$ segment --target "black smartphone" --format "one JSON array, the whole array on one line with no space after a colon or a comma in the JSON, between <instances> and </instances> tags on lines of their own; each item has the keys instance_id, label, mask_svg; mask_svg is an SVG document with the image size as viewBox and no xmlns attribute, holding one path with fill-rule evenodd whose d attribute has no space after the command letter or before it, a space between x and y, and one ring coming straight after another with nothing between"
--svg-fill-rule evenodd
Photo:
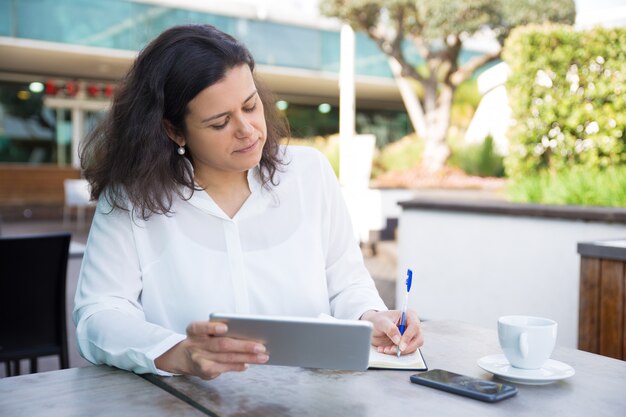
<instances>
[{"instance_id":1,"label":"black smartphone","mask_svg":"<svg viewBox=\"0 0 626 417\"><path fill-rule=\"evenodd\" d=\"M418 384L427 386L460 395L465 396L487 402L496 402L514 396L519 390L514 386L467 376L439 369L434 369L429 371L415 374L410 377L411 382Z\"/></svg>"}]
</instances>

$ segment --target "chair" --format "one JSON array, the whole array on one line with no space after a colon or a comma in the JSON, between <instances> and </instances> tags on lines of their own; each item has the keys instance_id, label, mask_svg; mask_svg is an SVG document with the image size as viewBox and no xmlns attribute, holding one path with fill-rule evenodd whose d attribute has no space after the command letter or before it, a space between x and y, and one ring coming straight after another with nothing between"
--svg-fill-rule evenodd
<instances>
[{"instance_id":1,"label":"chair","mask_svg":"<svg viewBox=\"0 0 626 417\"><path fill-rule=\"evenodd\" d=\"M63 213L63 224L66 225L68 221L71 209L76 207L77 226L79 230L83 230L85 219L85 214L86 208L95 204L91 200L89 182L84 179L64 179L64 191L65 203Z\"/></svg>"},{"instance_id":2,"label":"chair","mask_svg":"<svg viewBox=\"0 0 626 417\"><path fill-rule=\"evenodd\" d=\"M37 372L37 358L41 356L56 355L60 356L60 369L68 368L68 353L66 329L66 273L71 235L67 233L51 234L0 238L0 362L5 362L6 376L20 375L20 359L30 359L30 372Z\"/></svg>"}]
</instances>

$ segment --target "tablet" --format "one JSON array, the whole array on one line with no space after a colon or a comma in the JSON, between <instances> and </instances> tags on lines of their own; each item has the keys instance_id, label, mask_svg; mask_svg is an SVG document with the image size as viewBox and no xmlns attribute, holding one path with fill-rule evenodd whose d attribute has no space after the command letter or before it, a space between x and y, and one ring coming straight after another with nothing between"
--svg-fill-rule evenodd
<instances>
[{"instance_id":1,"label":"tablet","mask_svg":"<svg viewBox=\"0 0 626 417\"><path fill-rule=\"evenodd\" d=\"M257 340L266 346L270 360L264 364L271 365L296 366L310 368L319 368L339 370L364 371L368 368L368 363L372 329L372 324L366 321L352 320L334 320L330 321L317 318L228 314L214 313L210 315L210 321L219 321L227 324L228 328L226 335L231 337Z\"/></svg>"}]
</instances>

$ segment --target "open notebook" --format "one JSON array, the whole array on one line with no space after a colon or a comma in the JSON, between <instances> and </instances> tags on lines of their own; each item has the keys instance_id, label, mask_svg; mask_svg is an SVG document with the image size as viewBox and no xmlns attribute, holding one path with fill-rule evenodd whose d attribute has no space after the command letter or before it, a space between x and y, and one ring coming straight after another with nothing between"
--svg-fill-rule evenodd
<instances>
[{"instance_id":1,"label":"open notebook","mask_svg":"<svg viewBox=\"0 0 626 417\"><path fill-rule=\"evenodd\" d=\"M421 371L425 371L428 369L420 350L417 350L411 354L405 355L401 355L399 358L394 355L379 353L375 347L371 345L368 366L369 369L397 369Z\"/></svg>"}]
</instances>

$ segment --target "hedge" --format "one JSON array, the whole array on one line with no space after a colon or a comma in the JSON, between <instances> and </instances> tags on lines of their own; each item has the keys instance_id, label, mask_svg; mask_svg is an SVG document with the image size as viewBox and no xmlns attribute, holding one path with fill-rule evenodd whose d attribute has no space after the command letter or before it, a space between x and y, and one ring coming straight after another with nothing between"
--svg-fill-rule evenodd
<instances>
[{"instance_id":1,"label":"hedge","mask_svg":"<svg viewBox=\"0 0 626 417\"><path fill-rule=\"evenodd\" d=\"M506 85L515 122L509 132L510 152L505 161L506 175L513 180L542 173L554 173L574 167L589 168L590 172L605 169L611 166L625 168L626 158L626 28L596 28L585 31L577 31L568 26L528 26L515 29L508 38L503 49L503 58L512 71Z\"/></svg>"}]
</instances>

